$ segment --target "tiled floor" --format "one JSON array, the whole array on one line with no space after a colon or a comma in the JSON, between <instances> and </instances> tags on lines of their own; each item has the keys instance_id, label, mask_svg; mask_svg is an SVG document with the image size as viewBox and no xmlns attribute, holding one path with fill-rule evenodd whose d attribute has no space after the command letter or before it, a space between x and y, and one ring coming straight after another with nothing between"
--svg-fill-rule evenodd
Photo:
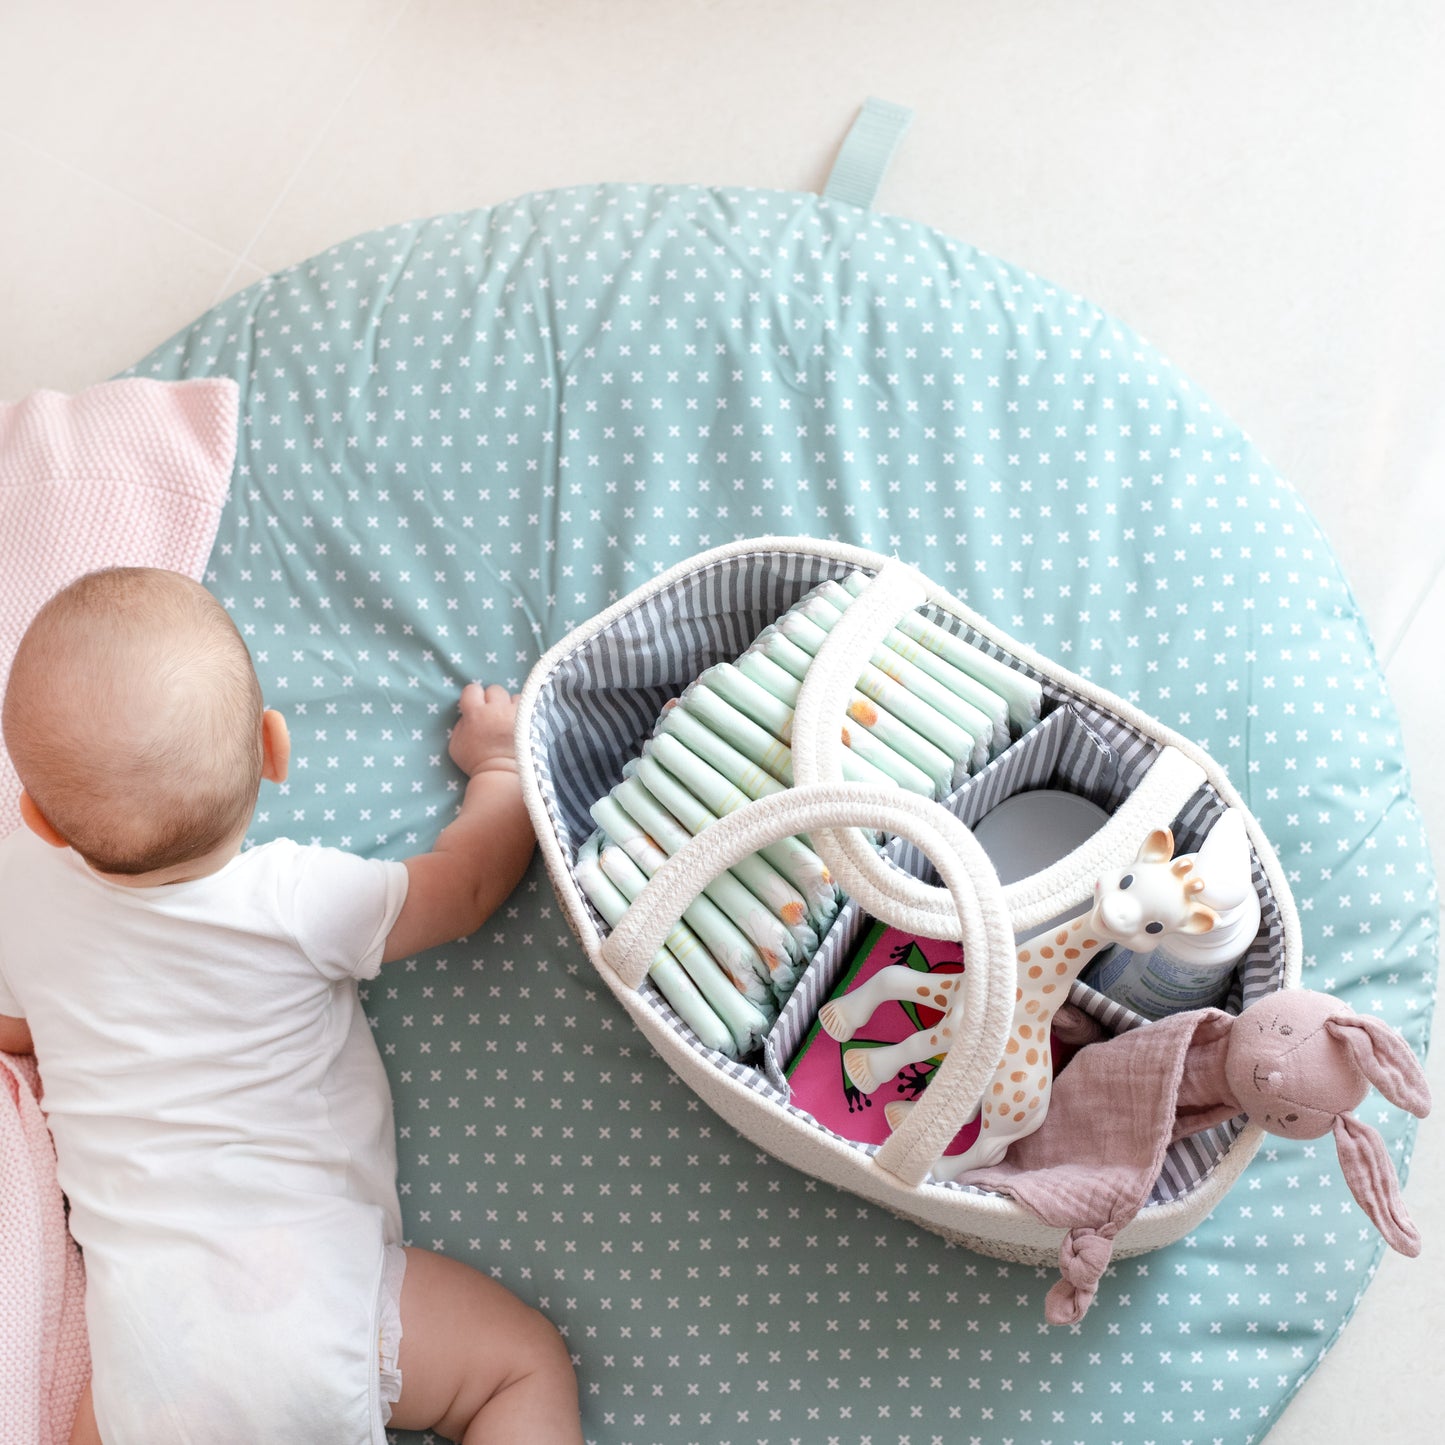
<instances>
[{"instance_id":1,"label":"tiled floor","mask_svg":"<svg viewBox=\"0 0 1445 1445\"><path fill-rule=\"evenodd\" d=\"M1360 601L1398 704L1417 797L1445 863L1445 756L1430 747L1445 689L1433 666L1445 620L1445 172L1438 155L1445 124L1445 24L1432 1L1249 4L988 6L940 0L661 3L657 0L259 0L220 9L171 0L6 0L0 29L0 397L83 386L123 368L219 298L360 229L566 183L601 180L702 181L817 189L859 101L875 93L919 112L881 197L883 207L938 226L1087 294L1155 340L1253 434L1321 518ZM1343 1340L1276 1429L1271 1442L1435 1438L1425 1423L1442 1317L1439 1258L1445 1246L1445 1126L1424 1126L1407 1194L1431 1251L1414 1264L1390 1257ZM1400 1372L1391 1392L1378 1390L1380 1358Z\"/></svg>"}]
</instances>

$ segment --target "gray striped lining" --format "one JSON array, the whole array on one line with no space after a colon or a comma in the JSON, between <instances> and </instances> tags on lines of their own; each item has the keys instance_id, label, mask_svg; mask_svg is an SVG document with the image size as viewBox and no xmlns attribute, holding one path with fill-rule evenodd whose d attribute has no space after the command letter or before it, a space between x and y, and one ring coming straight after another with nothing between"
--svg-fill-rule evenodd
<instances>
[{"instance_id":1,"label":"gray striped lining","mask_svg":"<svg viewBox=\"0 0 1445 1445\"><path fill-rule=\"evenodd\" d=\"M772 551L734 556L688 574L667 590L639 603L557 665L539 690L531 749L540 792L569 867L593 826L588 809L617 783L624 763L639 754L664 704L713 663L736 659L761 631L823 580L845 576L853 568L825 557ZM1159 752L1159 745L1121 720L1079 699L945 612L926 606L923 614L976 647L1042 681L1044 718L1036 728L959 788L947 802L970 827L998 803L1021 790L1065 786L1112 812L1132 792ZM718 1068L816 1129L823 1126L790 1103L783 1070L840 975L863 924L859 908L846 904L765 1044L763 1068L732 1061L704 1046L649 982L639 992L665 1025ZM1232 1011L1277 987L1283 970L1283 928L1280 913L1257 857L1253 877L1262 902L1262 931L1241 967L1228 1007ZM1220 1160L1240 1128L1234 1121L1172 1145L1150 1203L1172 1200L1190 1191ZM1178 851L1194 850L1224 807L1213 788L1205 786L1174 821ZM1069 997L1113 1034L1141 1026L1146 1020L1077 982ZM914 875L936 882L931 866L910 843L895 838L884 855ZM844 1141L871 1156L877 1147ZM594 923L604 935L608 926L593 912Z\"/></svg>"}]
</instances>

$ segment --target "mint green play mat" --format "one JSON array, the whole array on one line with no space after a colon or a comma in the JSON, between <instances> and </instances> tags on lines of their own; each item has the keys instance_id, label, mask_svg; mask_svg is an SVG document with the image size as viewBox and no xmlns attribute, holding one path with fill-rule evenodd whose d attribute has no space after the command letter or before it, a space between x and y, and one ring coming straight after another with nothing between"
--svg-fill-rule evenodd
<instances>
[{"instance_id":1,"label":"mint green play mat","mask_svg":"<svg viewBox=\"0 0 1445 1445\"><path fill-rule=\"evenodd\" d=\"M1278 849L1302 917L1306 985L1390 1019L1423 1054L1436 961L1436 890L1381 671L1350 591L1308 510L1246 437L1152 347L1087 301L923 225L872 212L839 169L829 195L649 185L582 186L381 230L341 244L222 303L132 370L143 377L233 376L242 387L239 460L205 582L234 614L295 743L291 783L264 792L255 830L396 858L429 847L461 795L445 744L460 687L474 677L519 688L536 658L568 631L667 566L736 537L810 533L901 556L1012 634L1198 741L1224 766ZM1049 1329L1041 1306L1052 1272L976 1256L770 1159L713 1116L653 1054L592 971L537 864L506 906L472 939L387 968L363 993L396 1095L403 1212L411 1240L487 1269L560 1325L578 1362L587 1439L612 1445L906 1445L1257 1442L1345 1324L1384 1247L1343 1184L1332 1146L1268 1139L1242 1180L1194 1235L1163 1252L1118 1262L1081 1326ZM1373 1094L1362 1107L1406 1177L1413 1125Z\"/></svg>"}]
</instances>

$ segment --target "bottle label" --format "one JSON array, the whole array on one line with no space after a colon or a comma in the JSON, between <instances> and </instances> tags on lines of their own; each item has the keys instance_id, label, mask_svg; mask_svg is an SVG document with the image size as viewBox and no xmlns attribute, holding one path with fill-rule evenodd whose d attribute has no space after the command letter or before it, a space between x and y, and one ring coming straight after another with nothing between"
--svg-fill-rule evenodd
<instances>
[{"instance_id":1,"label":"bottle label","mask_svg":"<svg viewBox=\"0 0 1445 1445\"><path fill-rule=\"evenodd\" d=\"M1192 963L1175 960L1162 948L1146 954L1136 954L1116 947L1085 973L1083 981L1111 999L1153 1020L1181 1011L1219 1005L1227 997L1233 977L1234 967Z\"/></svg>"}]
</instances>

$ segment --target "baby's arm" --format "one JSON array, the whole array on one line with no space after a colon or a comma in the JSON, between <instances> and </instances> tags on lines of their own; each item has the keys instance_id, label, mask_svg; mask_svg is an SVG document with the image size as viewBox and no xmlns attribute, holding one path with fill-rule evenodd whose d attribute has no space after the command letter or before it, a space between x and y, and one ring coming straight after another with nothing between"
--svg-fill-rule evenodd
<instances>
[{"instance_id":1,"label":"baby's arm","mask_svg":"<svg viewBox=\"0 0 1445 1445\"><path fill-rule=\"evenodd\" d=\"M24 1018L0 1015L0 1052L15 1054L27 1054L33 1052L33 1043L29 1026Z\"/></svg>"},{"instance_id":2,"label":"baby's arm","mask_svg":"<svg viewBox=\"0 0 1445 1445\"><path fill-rule=\"evenodd\" d=\"M448 752L469 779L459 815L439 836L431 852L405 860L410 880L406 901L388 937L382 962L399 959L474 932L510 894L527 869L536 839L523 801L514 750L515 700L498 684L484 689L473 682L461 693L461 718L452 733Z\"/></svg>"}]
</instances>

